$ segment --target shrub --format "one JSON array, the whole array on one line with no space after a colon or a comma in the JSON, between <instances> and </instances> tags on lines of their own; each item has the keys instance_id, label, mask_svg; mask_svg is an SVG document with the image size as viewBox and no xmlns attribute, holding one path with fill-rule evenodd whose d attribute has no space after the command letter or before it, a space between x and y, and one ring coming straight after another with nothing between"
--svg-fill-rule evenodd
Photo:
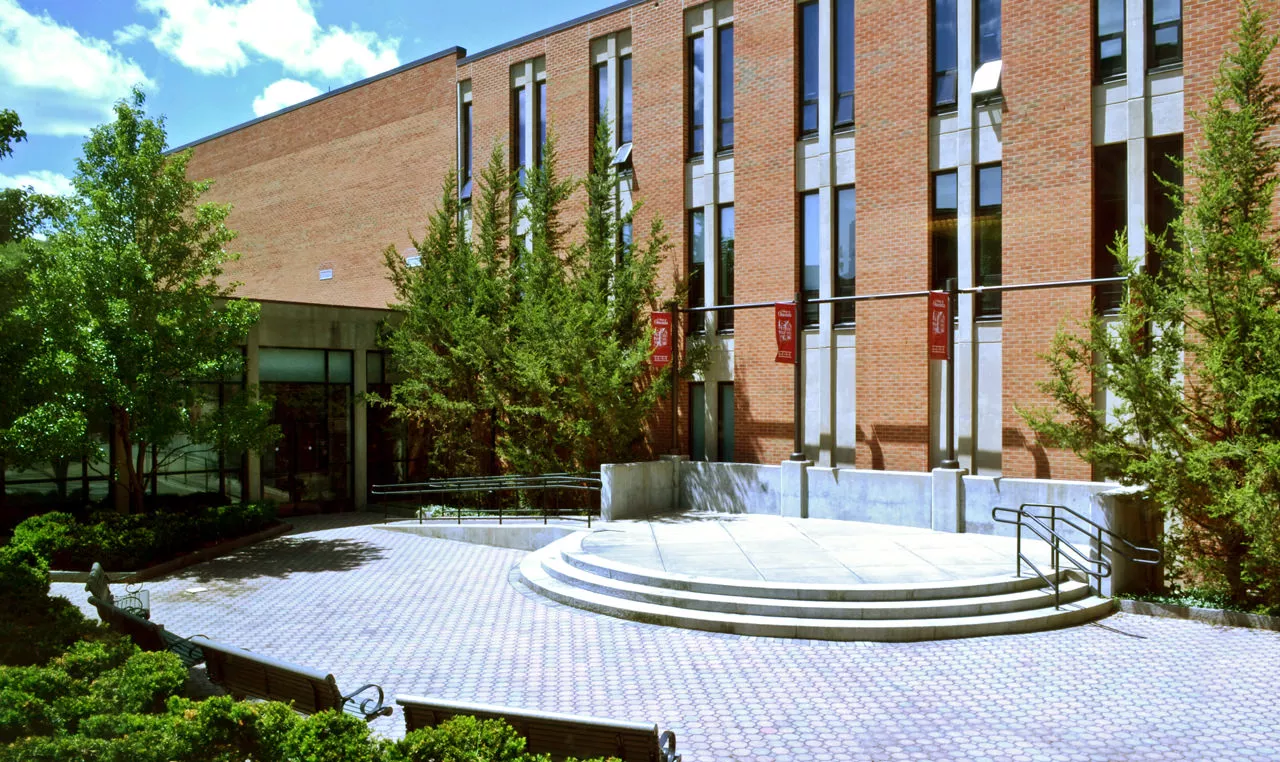
<instances>
[{"instance_id":1,"label":"shrub","mask_svg":"<svg viewBox=\"0 0 1280 762\"><path fill-rule=\"evenodd\" d=\"M145 713L160 711L169 697L177 693L186 682L187 670L178 657L167 652L139 652L129 658L124 665L104 674L91 684L91 697L108 705L113 705L118 712Z\"/></svg>"},{"instance_id":2,"label":"shrub","mask_svg":"<svg viewBox=\"0 0 1280 762\"><path fill-rule=\"evenodd\" d=\"M405 762L532 762L540 762L547 758L541 755L536 756L525 753L526 740L509 725L501 720L482 720L469 716L457 716L435 727L416 730L410 733L396 745L396 751Z\"/></svg>"},{"instance_id":3,"label":"shrub","mask_svg":"<svg viewBox=\"0 0 1280 762\"><path fill-rule=\"evenodd\" d=\"M74 642L98 629L96 624L89 622L74 605L64 598L49 598L49 576L45 559L26 544L10 544L0 548L0 610L6 613L0 620L0 665L28 665L41 664L62 653Z\"/></svg>"},{"instance_id":4,"label":"shrub","mask_svg":"<svg viewBox=\"0 0 1280 762\"><path fill-rule=\"evenodd\" d=\"M338 711L331 710L308 717L291 729L286 738L286 744L290 758L302 762L376 762L385 756L384 742L378 739L371 738L367 723L351 715Z\"/></svg>"}]
</instances>

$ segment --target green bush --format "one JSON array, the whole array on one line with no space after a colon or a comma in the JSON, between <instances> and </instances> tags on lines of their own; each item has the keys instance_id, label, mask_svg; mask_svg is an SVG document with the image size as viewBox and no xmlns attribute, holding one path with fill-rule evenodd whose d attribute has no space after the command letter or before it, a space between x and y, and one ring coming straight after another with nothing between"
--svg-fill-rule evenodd
<instances>
[{"instance_id":1,"label":"green bush","mask_svg":"<svg viewBox=\"0 0 1280 762\"><path fill-rule=\"evenodd\" d=\"M15 665L30 665L41 664L62 653L77 640L96 631L97 625L88 621L75 606L64 598L49 598L49 575L45 559L26 544L11 544L0 547L0 608L5 614L0 620L0 664Z\"/></svg>"},{"instance_id":2,"label":"green bush","mask_svg":"<svg viewBox=\"0 0 1280 762\"><path fill-rule=\"evenodd\" d=\"M160 711L169 697L177 693L185 683L187 670L178 657L167 652L139 652L130 657L124 665L105 673L91 684L91 697L104 704L114 705L116 711L131 713L147 713Z\"/></svg>"},{"instance_id":3,"label":"green bush","mask_svg":"<svg viewBox=\"0 0 1280 762\"><path fill-rule=\"evenodd\" d=\"M385 759L386 742L371 737L367 723L351 715L331 710L308 717L291 729L286 738L288 758L303 762L378 762Z\"/></svg>"},{"instance_id":4,"label":"green bush","mask_svg":"<svg viewBox=\"0 0 1280 762\"><path fill-rule=\"evenodd\" d=\"M541 762L548 757L526 754L526 739L502 720L482 720L468 716L459 716L437 726L413 731L396 745L396 751L405 762Z\"/></svg>"}]
</instances>

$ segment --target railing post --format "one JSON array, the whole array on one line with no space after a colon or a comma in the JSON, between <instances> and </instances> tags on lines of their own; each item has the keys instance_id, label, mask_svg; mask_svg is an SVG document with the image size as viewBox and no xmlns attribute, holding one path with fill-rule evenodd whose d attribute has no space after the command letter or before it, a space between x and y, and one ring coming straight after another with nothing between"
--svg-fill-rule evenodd
<instances>
[{"instance_id":1,"label":"railing post","mask_svg":"<svg viewBox=\"0 0 1280 762\"><path fill-rule=\"evenodd\" d=\"M1016 525L1016 577L1021 578L1021 567L1022 559L1021 546L1023 519L1023 511L1020 507L1018 514L1018 519Z\"/></svg>"}]
</instances>

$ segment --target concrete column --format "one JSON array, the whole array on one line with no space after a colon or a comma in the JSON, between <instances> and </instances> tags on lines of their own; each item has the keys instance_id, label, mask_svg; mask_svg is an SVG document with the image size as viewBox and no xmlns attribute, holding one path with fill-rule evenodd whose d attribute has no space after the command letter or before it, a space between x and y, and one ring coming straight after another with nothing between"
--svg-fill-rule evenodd
<instances>
[{"instance_id":1,"label":"concrete column","mask_svg":"<svg viewBox=\"0 0 1280 762\"><path fill-rule=\"evenodd\" d=\"M368 471L368 405L363 398L367 390L367 350L359 347L353 351L353 386L354 400L352 421L353 475L353 505L356 510L365 510L368 505L369 482Z\"/></svg>"},{"instance_id":2,"label":"concrete column","mask_svg":"<svg viewBox=\"0 0 1280 762\"><path fill-rule=\"evenodd\" d=\"M670 497L668 501L666 511L678 511L682 510L680 502L682 475L682 464L689 461L689 457L685 455L661 455L660 461L670 464Z\"/></svg>"},{"instance_id":3,"label":"concrete column","mask_svg":"<svg viewBox=\"0 0 1280 762\"><path fill-rule=\"evenodd\" d=\"M964 532L964 493L963 476L968 472L964 469L950 469L934 468L932 472L932 516L931 527L934 531L949 532Z\"/></svg>"},{"instance_id":4,"label":"concrete column","mask_svg":"<svg viewBox=\"0 0 1280 762\"><path fill-rule=\"evenodd\" d=\"M1094 520L1134 545L1160 548L1163 530L1163 517L1142 488L1120 487L1097 495ZM1100 554L1112 567L1112 574L1098 582L1101 595L1140 594L1160 591L1163 584L1163 564L1155 565L1134 563L1125 557L1133 553L1120 553L1105 547L1099 548L1096 539L1091 542L1093 553ZM1120 545L1111 539L1111 544Z\"/></svg>"},{"instance_id":5,"label":"concrete column","mask_svg":"<svg viewBox=\"0 0 1280 762\"><path fill-rule=\"evenodd\" d=\"M781 463L780 486L780 495L781 515L785 517L802 518L808 518L807 468L814 464L810 461L785 461Z\"/></svg>"},{"instance_id":6,"label":"concrete column","mask_svg":"<svg viewBox=\"0 0 1280 762\"><path fill-rule=\"evenodd\" d=\"M249 451L246 456L247 466L246 483L241 486L248 500L253 501L261 500L263 497L261 471L261 454L257 451ZM245 371L246 385L251 388L259 385L259 341L260 329L256 324L249 332L246 343L246 362Z\"/></svg>"}]
</instances>

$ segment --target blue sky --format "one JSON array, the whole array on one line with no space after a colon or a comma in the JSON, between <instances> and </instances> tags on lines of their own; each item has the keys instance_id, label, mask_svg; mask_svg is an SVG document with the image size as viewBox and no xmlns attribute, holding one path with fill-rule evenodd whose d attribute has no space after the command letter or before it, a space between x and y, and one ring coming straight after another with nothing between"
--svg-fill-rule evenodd
<instances>
[{"instance_id":1,"label":"blue sky","mask_svg":"<svg viewBox=\"0 0 1280 762\"><path fill-rule=\"evenodd\" d=\"M92 126L110 119L110 105L139 83L147 92L149 112L166 116L169 145L179 145L456 44L473 53L609 5L615 0L557 0L550 2L507 0L157 0L0 0L0 107L17 110L29 137L0 166L0 187L29 184L41 192L66 192L84 136Z\"/></svg>"}]
</instances>

